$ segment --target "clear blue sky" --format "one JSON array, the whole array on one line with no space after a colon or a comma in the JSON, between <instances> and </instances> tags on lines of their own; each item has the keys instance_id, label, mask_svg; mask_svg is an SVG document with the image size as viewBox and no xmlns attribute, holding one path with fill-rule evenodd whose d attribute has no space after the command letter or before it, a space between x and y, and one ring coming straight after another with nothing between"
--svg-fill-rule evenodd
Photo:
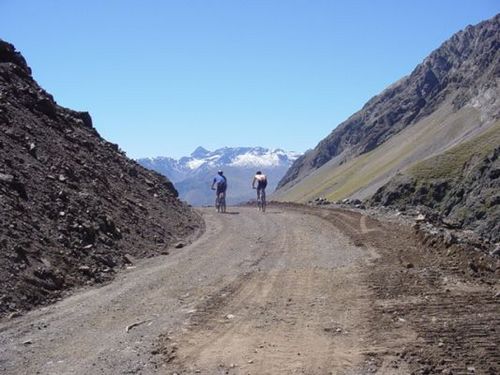
<instances>
[{"instance_id":1,"label":"clear blue sky","mask_svg":"<svg viewBox=\"0 0 500 375\"><path fill-rule=\"evenodd\" d=\"M198 144L210 149L226 146L251 146L256 145L302 151L313 147L336 126L361 107L371 97L412 70L422 59L454 33L470 24L475 24L500 12L500 0L430 0L408 1L371 0L359 1L315 0L94 0L78 1L56 0L0 0L0 37L14 44L23 54L32 68L35 78L61 105L91 112L96 129L107 139L118 144L132 157L163 155L177 157L189 154Z\"/></svg>"}]
</instances>

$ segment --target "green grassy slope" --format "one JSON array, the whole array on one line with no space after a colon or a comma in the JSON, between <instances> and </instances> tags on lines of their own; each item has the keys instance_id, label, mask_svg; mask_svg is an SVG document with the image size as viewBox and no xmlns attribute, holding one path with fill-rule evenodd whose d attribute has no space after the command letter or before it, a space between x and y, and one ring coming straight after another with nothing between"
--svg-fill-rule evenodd
<instances>
[{"instance_id":1,"label":"green grassy slope","mask_svg":"<svg viewBox=\"0 0 500 375\"><path fill-rule=\"evenodd\" d=\"M397 173L427 158L438 155L456 145L474 138L490 129L492 133L498 134L498 129L490 124L482 124L479 111L471 107L465 107L455 113L448 102L431 115L423 119L387 141L375 149L352 159L342 164L336 158L309 175L287 190L280 190L273 195L273 200L286 201L305 202L319 196L325 197L331 200L336 200L348 197L354 197L364 199L374 194L376 190L387 182Z\"/></svg>"},{"instance_id":2,"label":"green grassy slope","mask_svg":"<svg viewBox=\"0 0 500 375\"><path fill-rule=\"evenodd\" d=\"M500 239L500 120L497 120L492 126L481 134L467 141L461 143L438 155L426 159L416 163L406 170L392 178L389 182L377 191L370 200L370 204L377 205L390 206L403 210L409 207L417 207L421 210L430 209L441 218L445 218L456 227L470 229L492 243L498 243Z\"/></svg>"},{"instance_id":3,"label":"green grassy slope","mask_svg":"<svg viewBox=\"0 0 500 375\"><path fill-rule=\"evenodd\" d=\"M500 145L500 121L498 121L486 131L473 139L462 143L437 156L427 159L417 163L408 169L407 174L419 180L445 179L452 178L459 175L463 170L465 165L473 159L482 159Z\"/></svg>"}]
</instances>

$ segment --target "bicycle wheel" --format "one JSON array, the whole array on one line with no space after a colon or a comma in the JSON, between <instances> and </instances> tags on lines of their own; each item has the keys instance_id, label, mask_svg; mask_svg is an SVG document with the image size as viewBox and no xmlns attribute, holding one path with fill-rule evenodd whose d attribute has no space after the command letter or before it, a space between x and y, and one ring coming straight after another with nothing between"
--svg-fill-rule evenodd
<instances>
[{"instance_id":1,"label":"bicycle wheel","mask_svg":"<svg viewBox=\"0 0 500 375\"><path fill-rule=\"evenodd\" d=\"M259 189L257 189L257 206L259 211L263 210L262 209L262 199L261 190Z\"/></svg>"},{"instance_id":2,"label":"bicycle wheel","mask_svg":"<svg viewBox=\"0 0 500 375\"><path fill-rule=\"evenodd\" d=\"M220 212L225 213L226 211L226 205L225 192L221 192L219 196L219 200Z\"/></svg>"},{"instance_id":3,"label":"bicycle wheel","mask_svg":"<svg viewBox=\"0 0 500 375\"><path fill-rule=\"evenodd\" d=\"M220 199L219 195L216 196L215 205L217 212L220 212Z\"/></svg>"}]
</instances>

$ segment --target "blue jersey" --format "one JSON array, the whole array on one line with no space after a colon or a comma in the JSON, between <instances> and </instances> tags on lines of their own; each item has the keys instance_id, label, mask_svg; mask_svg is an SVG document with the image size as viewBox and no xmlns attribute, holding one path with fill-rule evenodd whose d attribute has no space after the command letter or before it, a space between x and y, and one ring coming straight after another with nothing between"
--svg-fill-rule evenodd
<instances>
[{"instance_id":1,"label":"blue jersey","mask_svg":"<svg viewBox=\"0 0 500 375\"><path fill-rule=\"evenodd\" d=\"M224 177L220 175L216 175L214 178L213 183L218 185L225 184L226 182L226 181L225 177Z\"/></svg>"},{"instance_id":2,"label":"blue jersey","mask_svg":"<svg viewBox=\"0 0 500 375\"><path fill-rule=\"evenodd\" d=\"M227 188L227 181L225 177L226 176L217 175L214 177L213 184L216 184L218 193L223 191L225 192Z\"/></svg>"}]
</instances>

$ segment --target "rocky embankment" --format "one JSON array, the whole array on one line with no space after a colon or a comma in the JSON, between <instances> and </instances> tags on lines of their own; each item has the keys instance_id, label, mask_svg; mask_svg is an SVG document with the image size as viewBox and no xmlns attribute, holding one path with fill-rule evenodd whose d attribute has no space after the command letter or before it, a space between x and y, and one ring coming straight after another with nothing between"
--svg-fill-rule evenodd
<instances>
[{"instance_id":1,"label":"rocky embankment","mask_svg":"<svg viewBox=\"0 0 500 375\"><path fill-rule=\"evenodd\" d=\"M430 222L449 229L470 230L469 235L492 246L500 242L500 147L496 147L493 151L480 159L472 158L468 160L459 174L436 178L423 178L416 173L412 173L398 175L391 182L379 189L370 201L370 205L390 207L403 211L418 208L426 218ZM438 167L440 163L434 162L434 168ZM454 241L451 237L448 241Z\"/></svg>"},{"instance_id":2,"label":"rocky embankment","mask_svg":"<svg viewBox=\"0 0 500 375\"><path fill-rule=\"evenodd\" d=\"M167 253L170 247L195 235L203 225L199 216L177 199L177 192L166 178L141 166L125 156L116 144L109 143L99 136L88 113L73 111L62 107L32 79L30 69L21 55L9 44L0 40L0 282L0 316L15 314L58 298L67 290L77 286L102 282L112 278L114 272L138 258Z\"/></svg>"}]
</instances>

